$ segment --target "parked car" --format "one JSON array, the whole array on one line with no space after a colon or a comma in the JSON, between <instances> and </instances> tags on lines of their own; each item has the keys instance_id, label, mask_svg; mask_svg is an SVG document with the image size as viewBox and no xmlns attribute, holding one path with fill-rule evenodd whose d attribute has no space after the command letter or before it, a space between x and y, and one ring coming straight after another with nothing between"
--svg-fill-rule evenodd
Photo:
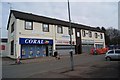
<instances>
[{"instance_id":1,"label":"parked car","mask_svg":"<svg viewBox=\"0 0 120 80\"><path fill-rule=\"evenodd\" d=\"M116 49L112 50L108 50L108 51L105 56L105 59L110 61L111 60L116 59L120 60L120 49Z\"/></svg>"}]
</instances>

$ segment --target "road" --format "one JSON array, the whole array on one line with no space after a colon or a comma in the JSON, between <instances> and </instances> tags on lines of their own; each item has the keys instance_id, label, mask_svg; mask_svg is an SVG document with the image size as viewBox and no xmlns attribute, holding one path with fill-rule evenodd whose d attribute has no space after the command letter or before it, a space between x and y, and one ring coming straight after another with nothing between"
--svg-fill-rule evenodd
<instances>
[{"instance_id":1,"label":"road","mask_svg":"<svg viewBox=\"0 0 120 80\"><path fill-rule=\"evenodd\" d=\"M41 62L32 63L17 65L3 65L2 68L2 74L3 78L20 78L39 77L36 75L41 74L48 72L53 72L57 70L64 75L68 74L70 78L71 75L72 77L74 73L77 73L73 71L73 74L72 75L68 72L69 73L61 72L62 70L59 69L69 70L71 69L70 64L70 57L68 56L64 56L66 57L63 57L59 60L57 60L53 58L53 59ZM118 75L118 71L116 70L120 70L116 68L118 68L118 61L109 61L111 62L105 61L104 56L106 55L86 55L80 54L82 55L74 55L74 63L75 69L81 69L82 69L84 73L85 69L88 71L86 71L87 73L87 75L85 74L81 72L81 78L82 77L88 77L86 76L90 77L90 76L87 76L90 75L91 75L91 77L96 77L94 76L99 77L100 77L99 75L104 74L102 75L108 74L107 77L111 77L112 73L109 75L108 73L104 72L102 74L102 70L105 70L109 68L109 72L113 71L113 77L117 77ZM92 70L92 74L91 72L89 74L89 71L91 71L91 68ZM88 68L90 69L87 69L86 68L86 66ZM94 73L97 74L97 75L94 75ZM43 76L38 76L41 77L45 77ZM81 66L79 67L77 68L77 66ZM50 77L48 74L47 75ZM47 77L46 74L45 76ZM78 76L80 76L79 74ZM117 66L114 66L115 65Z\"/></svg>"}]
</instances>

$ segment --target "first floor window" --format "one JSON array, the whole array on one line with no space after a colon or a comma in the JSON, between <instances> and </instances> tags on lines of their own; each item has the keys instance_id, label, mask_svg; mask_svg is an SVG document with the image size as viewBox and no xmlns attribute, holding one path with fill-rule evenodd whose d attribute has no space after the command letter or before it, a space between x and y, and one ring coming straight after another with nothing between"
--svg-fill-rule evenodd
<instances>
[{"instance_id":1,"label":"first floor window","mask_svg":"<svg viewBox=\"0 0 120 80\"><path fill-rule=\"evenodd\" d=\"M85 37L86 35L85 30L82 30L82 36Z\"/></svg>"},{"instance_id":2,"label":"first floor window","mask_svg":"<svg viewBox=\"0 0 120 80\"><path fill-rule=\"evenodd\" d=\"M73 29L72 27L70 31L70 27L69 29L68 27L69 32L68 30L70 36L70 32L71 30L72 32L72 36L73 34Z\"/></svg>"},{"instance_id":3,"label":"first floor window","mask_svg":"<svg viewBox=\"0 0 120 80\"><path fill-rule=\"evenodd\" d=\"M13 24L11 26L11 34L14 30L14 21Z\"/></svg>"},{"instance_id":4,"label":"first floor window","mask_svg":"<svg viewBox=\"0 0 120 80\"><path fill-rule=\"evenodd\" d=\"M103 39L103 35L101 34L100 33L100 38Z\"/></svg>"},{"instance_id":5,"label":"first floor window","mask_svg":"<svg viewBox=\"0 0 120 80\"><path fill-rule=\"evenodd\" d=\"M62 35L63 31L63 27L60 25L58 25L57 28L57 33L61 33Z\"/></svg>"},{"instance_id":6,"label":"first floor window","mask_svg":"<svg viewBox=\"0 0 120 80\"><path fill-rule=\"evenodd\" d=\"M14 41L11 41L11 55L14 55Z\"/></svg>"},{"instance_id":7,"label":"first floor window","mask_svg":"<svg viewBox=\"0 0 120 80\"><path fill-rule=\"evenodd\" d=\"M98 34L96 32L95 34L95 38L98 38Z\"/></svg>"},{"instance_id":8,"label":"first floor window","mask_svg":"<svg viewBox=\"0 0 120 80\"><path fill-rule=\"evenodd\" d=\"M49 32L49 24L43 24L43 31L45 32Z\"/></svg>"},{"instance_id":9,"label":"first floor window","mask_svg":"<svg viewBox=\"0 0 120 80\"><path fill-rule=\"evenodd\" d=\"M92 33L93 32L89 31L89 37L92 37Z\"/></svg>"},{"instance_id":10,"label":"first floor window","mask_svg":"<svg viewBox=\"0 0 120 80\"><path fill-rule=\"evenodd\" d=\"M25 21L25 29L28 30L32 30L33 28L33 22L29 21Z\"/></svg>"}]
</instances>

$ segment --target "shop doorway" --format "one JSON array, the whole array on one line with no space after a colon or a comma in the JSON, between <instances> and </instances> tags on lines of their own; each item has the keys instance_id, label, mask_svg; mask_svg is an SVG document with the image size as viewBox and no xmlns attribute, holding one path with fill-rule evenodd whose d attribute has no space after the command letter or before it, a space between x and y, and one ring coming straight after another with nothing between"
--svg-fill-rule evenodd
<instances>
[{"instance_id":1,"label":"shop doorway","mask_svg":"<svg viewBox=\"0 0 120 80\"><path fill-rule=\"evenodd\" d=\"M52 52L53 48L52 45L47 45L46 48L46 56L52 56L52 54L53 50Z\"/></svg>"}]
</instances>

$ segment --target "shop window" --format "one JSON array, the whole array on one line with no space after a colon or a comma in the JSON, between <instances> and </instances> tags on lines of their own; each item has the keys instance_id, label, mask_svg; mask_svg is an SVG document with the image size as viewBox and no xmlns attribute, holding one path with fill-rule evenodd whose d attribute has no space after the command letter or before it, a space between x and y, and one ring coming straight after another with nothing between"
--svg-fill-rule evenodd
<instances>
[{"instance_id":1,"label":"shop window","mask_svg":"<svg viewBox=\"0 0 120 80\"><path fill-rule=\"evenodd\" d=\"M13 24L11 26L11 34L14 30L14 21Z\"/></svg>"},{"instance_id":2,"label":"shop window","mask_svg":"<svg viewBox=\"0 0 120 80\"><path fill-rule=\"evenodd\" d=\"M103 44L96 44L95 43L96 49L103 48Z\"/></svg>"},{"instance_id":3,"label":"shop window","mask_svg":"<svg viewBox=\"0 0 120 80\"><path fill-rule=\"evenodd\" d=\"M100 33L100 38L103 39L103 35L101 34Z\"/></svg>"},{"instance_id":4,"label":"shop window","mask_svg":"<svg viewBox=\"0 0 120 80\"><path fill-rule=\"evenodd\" d=\"M82 36L85 37L86 35L85 30L82 30Z\"/></svg>"},{"instance_id":5,"label":"shop window","mask_svg":"<svg viewBox=\"0 0 120 80\"><path fill-rule=\"evenodd\" d=\"M96 32L95 34L95 38L98 38L98 34Z\"/></svg>"},{"instance_id":6,"label":"shop window","mask_svg":"<svg viewBox=\"0 0 120 80\"><path fill-rule=\"evenodd\" d=\"M43 31L45 32L49 32L49 24L43 24Z\"/></svg>"},{"instance_id":7,"label":"shop window","mask_svg":"<svg viewBox=\"0 0 120 80\"><path fill-rule=\"evenodd\" d=\"M92 37L92 33L93 32L89 31L89 37Z\"/></svg>"},{"instance_id":8,"label":"shop window","mask_svg":"<svg viewBox=\"0 0 120 80\"><path fill-rule=\"evenodd\" d=\"M57 33L61 33L62 35L63 31L63 27L60 25L58 25L57 28Z\"/></svg>"},{"instance_id":9,"label":"shop window","mask_svg":"<svg viewBox=\"0 0 120 80\"><path fill-rule=\"evenodd\" d=\"M14 41L11 41L11 55L14 55Z\"/></svg>"},{"instance_id":10,"label":"shop window","mask_svg":"<svg viewBox=\"0 0 120 80\"><path fill-rule=\"evenodd\" d=\"M1 50L5 50L5 45L1 45Z\"/></svg>"},{"instance_id":11,"label":"shop window","mask_svg":"<svg viewBox=\"0 0 120 80\"><path fill-rule=\"evenodd\" d=\"M33 30L33 22L29 21L25 21L25 29L28 30Z\"/></svg>"}]
</instances>

